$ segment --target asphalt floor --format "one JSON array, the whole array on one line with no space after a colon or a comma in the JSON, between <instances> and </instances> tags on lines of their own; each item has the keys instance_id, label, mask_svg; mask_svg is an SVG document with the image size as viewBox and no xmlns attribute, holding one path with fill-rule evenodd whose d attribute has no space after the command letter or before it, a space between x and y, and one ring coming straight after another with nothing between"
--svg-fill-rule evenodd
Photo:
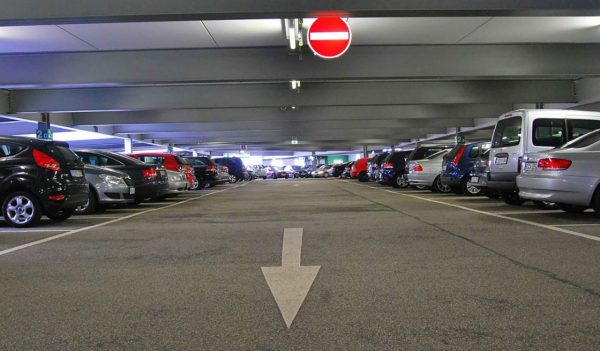
<instances>
[{"instance_id":1,"label":"asphalt floor","mask_svg":"<svg viewBox=\"0 0 600 351\"><path fill-rule=\"evenodd\" d=\"M279 180L243 182L191 193L163 202L110 210L90 216L76 216L60 224L46 221L36 228L13 229L0 222L0 350L599 350L600 341L600 218L591 211L577 215L536 209L531 203L515 208L498 200L386 187L352 180ZM321 267L289 330L260 267L281 266L283 233L286 228L303 228L301 265Z\"/></svg>"}]
</instances>

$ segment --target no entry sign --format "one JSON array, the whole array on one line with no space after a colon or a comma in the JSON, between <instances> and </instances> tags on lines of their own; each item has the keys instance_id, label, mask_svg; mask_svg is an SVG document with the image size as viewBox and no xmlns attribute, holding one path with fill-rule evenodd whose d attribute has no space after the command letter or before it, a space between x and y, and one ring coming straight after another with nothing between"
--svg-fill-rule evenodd
<instances>
[{"instance_id":1,"label":"no entry sign","mask_svg":"<svg viewBox=\"0 0 600 351\"><path fill-rule=\"evenodd\" d=\"M347 51L351 42L351 32L347 23L339 17L325 17L321 18L318 18L310 27L308 31L308 42L309 46L316 55L328 59L337 58Z\"/></svg>"}]
</instances>

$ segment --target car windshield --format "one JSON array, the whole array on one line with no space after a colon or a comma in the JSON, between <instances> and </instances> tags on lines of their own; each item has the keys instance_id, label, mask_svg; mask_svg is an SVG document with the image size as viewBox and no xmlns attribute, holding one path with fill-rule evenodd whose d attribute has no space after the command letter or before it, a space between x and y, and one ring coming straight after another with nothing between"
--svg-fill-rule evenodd
<instances>
[{"instance_id":1,"label":"car windshield","mask_svg":"<svg viewBox=\"0 0 600 351\"><path fill-rule=\"evenodd\" d=\"M591 145L600 141L600 129L598 129L594 131L584 135L561 146L561 148L583 148Z\"/></svg>"}]
</instances>

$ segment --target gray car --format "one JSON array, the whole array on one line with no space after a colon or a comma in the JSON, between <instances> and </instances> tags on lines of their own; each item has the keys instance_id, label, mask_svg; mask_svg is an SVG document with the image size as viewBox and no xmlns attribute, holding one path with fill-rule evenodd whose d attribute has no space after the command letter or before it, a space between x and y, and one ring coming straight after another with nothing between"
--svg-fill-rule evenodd
<instances>
[{"instance_id":1,"label":"gray car","mask_svg":"<svg viewBox=\"0 0 600 351\"><path fill-rule=\"evenodd\" d=\"M85 177L90 186L90 190L88 194L88 200L86 204L76 208L75 214L88 214L93 213L107 206L114 205L126 204L134 202L135 188L132 180L126 173L104 167L100 167L89 165L85 165Z\"/></svg>"},{"instance_id":2,"label":"gray car","mask_svg":"<svg viewBox=\"0 0 600 351\"><path fill-rule=\"evenodd\" d=\"M529 200L555 202L562 209L568 212L582 212L591 207L600 214L600 196L598 186L600 182L600 164L598 160L600 156L600 129L599 129L574 140L557 149L535 153L525 154L521 173L517 178L517 185L519 189L519 196Z\"/></svg>"},{"instance_id":3,"label":"gray car","mask_svg":"<svg viewBox=\"0 0 600 351\"><path fill-rule=\"evenodd\" d=\"M452 189L448 186L441 183L440 176L442 168L443 157L451 150L447 149L438 152L422 160L409 161L407 165L408 169L408 181L411 186L428 188L435 192L449 193Z\"/></svg>"},{"instance_id":4,"label":"gray car","mask_svg":"<svg viewBox=\"0 0 600 351\"><path fill-rule=\"evenodd\" d=\"M168 178L168 188L167 193L159 198L159 200L165 199L167 197L173 197L177 196L182 193L186 192L188 190L189 184L186 177L184 173L168 170L166 170Z\"/></svg>"}]
</instances>

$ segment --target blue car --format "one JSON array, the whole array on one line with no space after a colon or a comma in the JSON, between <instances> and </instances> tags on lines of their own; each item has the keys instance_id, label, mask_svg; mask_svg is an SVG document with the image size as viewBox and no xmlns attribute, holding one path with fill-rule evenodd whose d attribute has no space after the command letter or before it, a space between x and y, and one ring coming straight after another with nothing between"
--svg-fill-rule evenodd
<instances>
[{"instance_id":1,"label":"blue car","mask_svg":"<svg viewBox=\"0 0 600 351\"><path fill-rule=\"evenodd\" d=\"M470 175L474 168L476 159L480 154L480 150L491 147L488 142L477 142L468 144L458 145L453 148L444 159L442 166L441 180L443 184L450 186L456 193L471 196L481 195L481 188L474 186L470 183Z\"/></svg>"}]
</instances>

